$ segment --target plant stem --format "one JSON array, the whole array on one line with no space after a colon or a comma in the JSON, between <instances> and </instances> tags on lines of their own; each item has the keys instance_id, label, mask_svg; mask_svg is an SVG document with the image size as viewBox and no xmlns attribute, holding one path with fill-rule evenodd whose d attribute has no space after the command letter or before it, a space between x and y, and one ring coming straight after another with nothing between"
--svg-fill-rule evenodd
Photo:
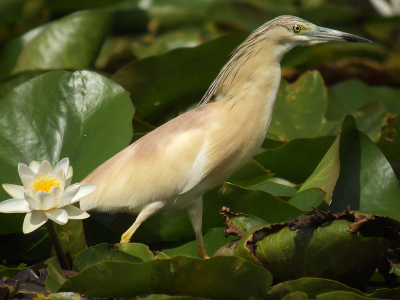
<instances>
[{"instance_id":1,"label":"plant stem","mask_svg":"<svg viewBox=\"0 0 400 300\"><path fill-rule=\"evenodd\" d=\"M56 253L59 262L62 269L65 270L71 270L67 259L63 251L59 240L53 225L52 221L48 220L46 223L46 226Z\"/></svg>"}]
</instances>

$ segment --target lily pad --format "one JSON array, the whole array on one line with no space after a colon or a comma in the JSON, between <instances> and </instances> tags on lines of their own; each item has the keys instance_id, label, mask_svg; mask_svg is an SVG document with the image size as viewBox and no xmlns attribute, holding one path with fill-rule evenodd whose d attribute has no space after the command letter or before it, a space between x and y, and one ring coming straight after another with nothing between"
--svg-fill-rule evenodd
<instances>
[{"instance_id":1,"label":"lily pad","mask_svg":"<svg viewBox=\"0 0 400 300\"><path fill-rule=\"evenodd\" d=\"M339 176L340 168L339 149L340 139L338 136L335 141L330 148L309 178L304 183L299 190L299 193L307 189L314 188L319 188L325 192L325 199L326 205L330 204L332 198L332 194Z\"/></svg>"},{"instance_id":2,"label":"lily pad","mask_svg":"<svg viewBox=\"0 0 400 300\"><path fill-rule=\"evenodd\" d=\"M307 276L324 278L336 280L358 287L364 286L374 272L383 254L399 236L392 226L393 219L371 215L358 214L352 213L348 210L335 215L318 211L317 215L301 216L284 223L270 225L254 232L251 241L247 246L267 269L272 273L275 278L281 281L290 280Z\"/></svg>"},{"instance_id":3,"label":"lily pad","mask_svg":"<svg viewBox=\"0 0 400 300\"><path fill-rule=\"evenodd\" d=\"M272 283L272 275L263 268L237 257L216 257L205 260L180 256L172 259L150 261L138 264L123 262L103 262L69 278L58 291L73 291L89 297L107 297L111 294L115 297L133 298L137 295L155 293L160 294L192 296L223 299L250 299L248 297L265 298Z\"/></svg>"},{"instance_id":4,"label":"lily pad","mask_svg":"<svg viewBox=\"0 0 400 300\"><path fill-rule=\"evenodd\" d=\"M294 196L297 192L297 190L291 186L278 183L271 180L266 180L266 181L254 184L247 187L247 188L251 189L255 189L264 191L275 196Z\"/></svg>"},{"instance_id":5,"label":"lily pad","mask_svg":"<svg viewBox=\"0 0 400 300\"><path fill-rule=\"evenodd\" d=\"M274 173L276 177L280 177L295 183L304 183L314 171L333 143L335 139L335 136L328 135L315 138L307 138L295 139L275 149L266 150L256 155L252 158L262 165L266 169ZM296 156L292 154L296 152Z\"/></svg>"},{"instance_id":6,"label":"lily pad","mask_svg":"<svg viewBox=\"0 0 400 300\"><path fill-rule=\"evenodd\" d=\"M267 299L274 300L281 300L284 296L297 291L301 291L307 294L310 299L316 299L318 294L325 293L331 291L346 291L354 293L358 295L364 295L356 289L347 286L339 282L331 280L326 279L314 278L302 278L300 279L283 282L273 286L270 291Z\"/></svg>"},{"instance_id":7,"label":"lily pad","mask_svg":"<svg viewBox=\"0 0 400 300\"><path fill-rule=\"evenodd\" d=\"M11 74L15 74L26 71L39 70L74 69L82 70L91 66L94 62L111 24L111 14L104 11L86 11L73 14L54 22L32 30L20 37L10 42L5 47L0 55L0 62L6 62L6 66L0 73L0 78L4 78Z\"/></svg>"},{"instance_id":8,"label":"lily pad","mask_svg":"<svg viewBox=\"0 0 400 300\"><path fill-rule=\"evenodd\" d=\"M332 202L330 208L334 213L346 209L348 204L352 209L382 215L388 216L400 221L400 211L397 209L400 204L400 189L395 175L389 163L376 145L363 133L357 130L355 119L351 116L347 116L344 120L340 137L340 162L341 166L338 180L335 188L333 194Z\"/></svg>"},{"instance_id":9,"label":"lily pad","mask_svg":"<svg viewBox=\"0 0 400 300\"><path fill-rule=\"evenodd\" d=\"M309 138L316 137L323 120L327 105L327 92L321 75L315 71L313 72L308 72L301 76L296 82L289 84L284 80L282 80L278 94L271 123L267 136L282 141L289 141L296 138Z\"/></svg>"},{"instance_id":10,"label":"lily pad","mask_svg":"<svg viewBox=\"0 0 400 300\"><path fill-rule=\"evenodd\" d=\"M138 263L143 262L143 260L135 256L129 254L125 252L118 250L117 246L110 244L102 244L89 248L79 254L76 258L73 265L73 271L81 272L101 262L119 261L121 262Z\"/></svg>"},{"instance_id":11,"label":"lily pad","mask_svg":"<svg viewBox=\"0 0 400 300\"><path fill-rule=\"evenodd\" d=\"M288 203L302 210L307 211L311 210L315 207L317 208L321 206L322 203L325 203L322 206L327 207L327 205L324 201L324 200L326 193L322 189L316 188L312 188L306 190L300 191L293 197L288 201Z\"/></svg>"},{"instance_id":12,"label":"lily pad","mask_svg":"<svg viewBox=\"0 0 400 300\"><path fill-rule=\"evenodd\" d=\"M206 246L209 255L211 256L220 248L234 239L236 237L226 237L223 233L224 228L211 228L203 237L205 246ZM196 240L189 242L177 247L170 248L168 244L164 243L161 249L162 252L172 258L179 255L183 255L195 257L199 258L197 251L197 244Z\"/></svg>"},{"instance_id":13,"label":"lily pad","mask_svg":"<svg viewBox=\"0 0 400 300\"><path fill-rule=\"evenodd\" d=\"M46 288L52 292L56 292L62 285L67 279L67 278L62 270L56 257L53 257L46 261L48 276L47 275L46 280L45 284Z\"/></svg>"}]
</instances>

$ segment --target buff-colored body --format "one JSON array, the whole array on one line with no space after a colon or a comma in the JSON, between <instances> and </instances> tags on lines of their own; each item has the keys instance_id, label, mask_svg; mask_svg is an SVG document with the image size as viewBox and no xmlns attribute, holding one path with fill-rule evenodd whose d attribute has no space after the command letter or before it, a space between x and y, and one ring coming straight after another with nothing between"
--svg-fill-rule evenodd
<instances>
[{"instance_id":1,"label":"buff-colored body","mask_svg":"<svg viewBox=\"0 0 400 300\"><path fill-rule=\"evenodd\" d=\"M305 28L312 28L317 26L298 18L284 15L266 23L250 35L246 40L233 54L207 92L199 107L180 116L159 127L114 156L91 173L83 182L97 185L96 191L80 201L81 209L108 212L127 212L139 214L134 224L122 237L121 242L129 242L132 235L144 220L158 212L178 209L186 206L196 234L199 256L208 257L202 238L201 230L202 210L202 195L208 190L223 182L249 161L258 150L266 135L270 122L280 82L280 62L284 54L295 46L315 44L324 41L312 40L306 36L295 35L292 30L292 26L299 24ZM218 101L207 104L212 97Z\"/></svg>"}]
</instances>

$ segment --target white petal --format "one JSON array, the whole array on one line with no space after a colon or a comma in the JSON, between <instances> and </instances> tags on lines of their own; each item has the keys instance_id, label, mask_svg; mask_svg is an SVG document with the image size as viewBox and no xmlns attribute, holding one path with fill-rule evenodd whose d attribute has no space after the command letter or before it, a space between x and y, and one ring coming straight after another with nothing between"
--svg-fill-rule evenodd
<instances>
[{"instance_id":1,"label":"white petal","mask_svg":"<svg viewBox=\"0 0 400 300\"><path fill-rule=\"evenodd\" d=\"M37 173L39 169L40 163L36 161L31 161L30 165L29 163L29 168L35 173Z\"/></svg>"},{"instance_id":2,"label":"white petal","mask_svg":"<svg viewBox=\"0 0 400 300\"><path fill-rule=\"evenodd\" d=\"M66 176L65 183L65 184L64 188L66 189L67 187L71 185L72 181L73 172L73 168L74 167L70 166L68 172Z\"/></svg>"},{"instance_id":3,"label":"white petal","mask_svg":"<svg viewBox=\"0 0 400 300\"><path fill-rule=\"evenodd\" d=\"M60 200L61 197L63 193L63 191L60 187L56 186L50 189L49 194L53 195L54 199L55 199L54 203L55 207L58 207Z\"/></svg>"},{"instance_id":4,"label":"white petal","mask_svg":"<svg viewBox=\"0 0 400 300\"><path fill-rule=\"evenodd\" d=\"M30 196L30 194L31 194L29 190L26 190L24 194L24 196L29 205L32 210L41 210L41 203L37 200Z\"/></svg>"},{"instance_id":5,"label":"white petal","mask_svg":"<svg viewBox=\"0 0 400 300\"><path fill-rule=\"evenodd\" d=\"M45 214L41 211L32 211L26 215L23 225L23 232L26 234L31 232L35 230L44 224L48 219Z\"/></svg>"},{"instance_id":6,"label":"white petal","mask_svg":"<svg viewBox=\"0 0 400 300\"><path fill-rule=\"evenodd\" d=\"M71 184L72 182L72 176L70 177L65 179L64 184L64 189L68 188Z\"/></svg>"},{"instance_id":7,"label":"white petal","mask_svg":"<svg viewBox=\"0 0 400 300\"><path fill-rule=\"evenodd\" d=\"M58 224L63 225L67 223L68 221L68 213L63 209L55 208L57 209L55 209L45 212L45 214L48 218L52 220Z\"/></svg>"},{"instance_id":8,"label":"white petal","mask_svg":"<svg viewBox=\"0 0 400 300\"><path fill-rule=\"evenodd\" d=\"M60 199L58 207L60 208L61 207L71 204L72 199L77 195L80 190L81 186L80 184L75 184L73 185L68 187L64 192Z\"/></svg>"},{"instance_id":9,"label":"white petal","mask_svg":"<svg viewBox=\"0 0 400 300\"><path fill-rule=\"evenodd\" d=\"M57 170L59 171L55 174L55 178L59 180L63 187L64 187L65 183L65 174L63 170Z\"/></svg>"},{"instance_id":10,"label":"white petal","mask_svg":"<svg viewBox=\"0 0 400 300\"><path fill-rule=\"evenodd\" d=\"M22 182L25 190L26 190L30 189L34 179L34 176L30 176L24 175L25 176L21 177Z\"/></svg>"},{"instance_id":11,"label":"white petal","mask_svg":"<svg viewBox=\"0 0 400 300\"><path fill-rule=\"evenodd\" d=\"M35 173L27 166L25 164L19 163L18 165L18 169L19 175L21 179L25 176L28 176L33 177Z\"/></svg>"},{"instance_id":12,"label":"white petal","mask_svg":"<svg viewBox=\"0 0 400 300\"><path fill-rule=\"evenodd\" d=\"M80 187L79 191L73 199L72 198L71 204L72 204L78 201L82 198L88 195L93 192L96 188L96 185L90 184L82 184L84 185L80 185Z\"/></svg>"},{"instance_id":13,"label":"white petal","mask_svg":"<svg viewBox=\"0 0 400 300\"><path fill-rule=\"evenodd\" d=\"M68 214L68 219L84 219L89 217L91 216L87 213L76 207L72 205L68 205L63 208Z\"/></svg>"},{"instance_id":14,"label":"white petal","mask_svg":"<svg viewBox=\"0 0 400 300\"><path fill-rule=\"evenodd\" d=\"M73 167L71 166L70 165L66 176L68 178L73 176Z\"/></svg>"},{"instance_id":15,"label":"white petal","mask_svg":"<svg viewBox=\"0 0 400 300\"><path fill-rule=\"evenodd\" d=\"M58 170L62 170L64 174L64 176L67 175L69 167L69 159L67 158L65 158L58 162L58 163L54 169L54 173L56 174L60 171Z\"/></svg>"},{"instance_id":16,"label":"white petal","mask_svg":"<svg viewBox=\"0 0 400 300\"><path fill-rule=\"evenodd\" d=\"M11 196L15 199L23 199L24 197L24 192L25 190L23 186L11 184L2 184L3 189Z\"/></svg>"},{"instance_id":17,"label":"white petal","mask_svg":"<svg viewBox=\"0 0 400 300\"><path fill-rule=\"evenodd\" d=\"M46 160L44 160L41 164L39 168L38 173L41 173L45 175L53 175L54 173L53 169L50 163Z\"/></svg>"},{"instance_id":18,"label":"white petal","mask_svg":"<svg viewBox=\"0 0 400 300\"><path fill-rule=\"evenodd\" d=\"M9 199L11 200L7 200L0 202L0 212L5 213L26 213L31 211L29 204L25 199Z\"/></svg>"},{"instance_id":19,"label":"white petal","mask_svg":"<svg viewBox=\"0 0 400 300\"><path fill-rule=\"evenodd\" d=\"M56 207L58 203L56 203L56 200L53 195L43 191L38 191L36 195L36 200L38 200L39 201L41 206L41 210L49 210Z\"/></svg>"}]
</instances>

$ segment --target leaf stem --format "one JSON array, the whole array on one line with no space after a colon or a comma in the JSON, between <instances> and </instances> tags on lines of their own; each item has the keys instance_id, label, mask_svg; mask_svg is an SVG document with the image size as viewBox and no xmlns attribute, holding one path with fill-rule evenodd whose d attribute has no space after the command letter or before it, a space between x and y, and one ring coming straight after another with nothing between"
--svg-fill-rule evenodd
<instances>
[{"instance_id":1,"label":"leaf stem","mask_svg":"<svg viewBox=\"0 0 400 300\"><path fill-rule=\"evenodd\" d=\"M53 222L49 220L46 224L47 229L51 239L59 262L62 269L65 270L71 270L67 259L63 251L59 240L53 225Z\"/></svg>"}]
</instances>

